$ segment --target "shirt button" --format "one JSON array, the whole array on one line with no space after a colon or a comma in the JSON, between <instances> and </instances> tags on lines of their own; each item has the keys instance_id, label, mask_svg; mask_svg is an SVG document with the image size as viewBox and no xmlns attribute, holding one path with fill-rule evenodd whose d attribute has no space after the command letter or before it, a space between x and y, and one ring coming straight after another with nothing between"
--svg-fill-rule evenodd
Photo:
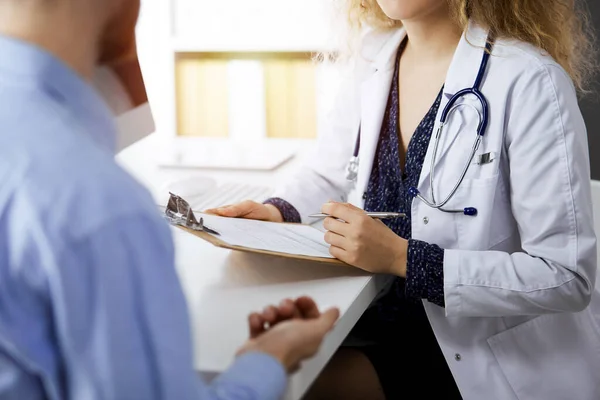
<instances>
[{"instance_id":1,"label":"shirt button","mask_svg":"<svg viewBox=\"0 0 600 400\"><path fill-rule=\"evenodd\" d=\"M456 353L455 356L455 360L457 361L461 361L462 358L460 354L458 353Z\"/></svg>"},{"instance_id":2,"label":"shirt button","mask_svg":"<svg viewBox=\"0 0 600 400\"><path fill-rule=\"evenodd\" d=\"M429 218L428 217L425 217L423 218L423 222L426 226L429 222Z\"/></svg>"},{"instance_id":3,"label":"shirt button","mask_svg":"<svg viewBox=\"0 0 600 400\"><path fill-rule=\"evenodd\" d=\"M367 198L367 192L364 192L362 198L364 200L368 199Z\"/></svg>"}]
</instances>

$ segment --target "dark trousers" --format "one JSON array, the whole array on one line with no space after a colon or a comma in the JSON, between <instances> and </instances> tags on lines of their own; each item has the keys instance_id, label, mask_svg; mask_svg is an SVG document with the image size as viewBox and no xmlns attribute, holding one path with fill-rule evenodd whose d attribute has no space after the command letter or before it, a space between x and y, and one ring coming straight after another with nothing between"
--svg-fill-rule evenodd
<instances>
[{"instance_id":1,"label":"dark trousers","mask_svg":"<svg viewBox=\"0 0 600 400\"><path fill-rule=\"evenodd\" d=\"M363 315L351 333L353 337L372 341L377 344L354 348L364 353L373 364L388 400L428 399L463 400L436 339L421 302L405 298L404 293L404 280L398 278L391 290L381 299L372 305Z\"/></svg>"}]
</instances>

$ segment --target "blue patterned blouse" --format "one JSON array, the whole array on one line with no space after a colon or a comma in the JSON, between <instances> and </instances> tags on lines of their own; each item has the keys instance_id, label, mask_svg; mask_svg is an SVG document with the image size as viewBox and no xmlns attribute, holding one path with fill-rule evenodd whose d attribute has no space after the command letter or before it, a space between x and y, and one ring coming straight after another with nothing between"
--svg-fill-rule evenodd
<instances>
[{"instance_id":1,"label":"blue patterned blouse","mask_svg":"<svg viewBox=\"0 0 600 400\"><path fill-rule=\"evenodd\" d=\"M435 245L411 239L411 206L413 199L407 189L412 186L417 186L424 160L429 144L441 98L441 91L428 113L420 123L410 141L406 152L405 165L401 166L399 115L399 90L398 83L399 61L403 49L399 48L394 76L372 170L365 197L365 211L406 212L407 218L388 220L384 221L388 227L401 237L409 241L407 271L406 281L400 278L395 281L393 289L382 299L385 304L408 297L415 299L425 299L444 307L443 271L444 250ZM280 210L286 222L300 222L300 215L294 207L283 199L273 198L264 203L275 205Z\"/></svg>"}]
</instances>

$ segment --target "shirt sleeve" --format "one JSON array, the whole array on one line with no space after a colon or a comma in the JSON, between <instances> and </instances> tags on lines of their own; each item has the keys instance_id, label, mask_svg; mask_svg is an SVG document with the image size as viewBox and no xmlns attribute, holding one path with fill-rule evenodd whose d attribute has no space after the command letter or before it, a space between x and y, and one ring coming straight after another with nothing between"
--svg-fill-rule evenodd
<instances>
[{"instance_id":1,"label":"shirt sleeve","mask_svg":"<svg viewBox=\"0 0 600 400\"><path fill-rule=\"evenodd\" d=\"M89 398L92 392L99 399L133 398L146 399L230 399L241 400L276 399L282 395L286 385L286 377L282 367L267 355L253 354L239 358L227 372L209 386L202 382L193 369L193 353L187 307L174 265L174 251L169 228L159 219L141 215L104 223L90 234L66 247L61 260L51 279L51 292L57 336L66 365L69 398Z\"/></svg>"},{"instance_id":2,"label":"shirt sleeve","mask_svg":"<svg viewBox=\"0 0 600 400\"><path fill-rule=\"evenodd\" d=\"M264 353L248 353L238 358L234 364L224 373L215 380L211 388L212 396L207 397L211 399L252 400L276 400L282 397L286 388L286 374L281 364L276 360L270 356Z\"/></svg>"},{"instance_id":3,"label":"shirt sleeve","mask_svg":"<svg viewBox=\"0 0 600 400\"><path fill-rule=\"evenodd\" d=\"M444 298L444 280L443 269L444 251L439 246L416 240L409 240L407 258L406 287L406 292L407 296L415 298L425 299L442 307L445 307Z\"/></svg>"},{"instance_id":4,"label":"shirt sleeve","mask_svg":"<svg viewBox=\"0 0 600 400\"><path fill-rule=\"evenodd\" d=\"M301 217L299 213L295 207L285 200L278 198L270 198L263 203L268 204L275 206L279 210L282 215L284 222L293 223L301 223Z\"/></svg>"}]
</instances>

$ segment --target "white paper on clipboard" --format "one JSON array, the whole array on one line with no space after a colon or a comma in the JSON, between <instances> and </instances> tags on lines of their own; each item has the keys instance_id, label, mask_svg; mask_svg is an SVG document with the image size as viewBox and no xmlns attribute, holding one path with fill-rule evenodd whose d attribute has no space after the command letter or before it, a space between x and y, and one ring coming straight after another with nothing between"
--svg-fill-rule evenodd
<instances>
[{"instance_id":1,"label":"white paper on clipboard","mask_svg":"<svg viewBox=\"0 0 600 400\"><path fill-rule=\"evenodd\" d=\"M333 258L329 252L330 246L325 242L323 233L309 225L275 223L245 219L226 218L212 215L200 214L207 226L219 232L218 238L228 244L253 249L300 256L327 258Z\"/></svg>"}]
</instances>

